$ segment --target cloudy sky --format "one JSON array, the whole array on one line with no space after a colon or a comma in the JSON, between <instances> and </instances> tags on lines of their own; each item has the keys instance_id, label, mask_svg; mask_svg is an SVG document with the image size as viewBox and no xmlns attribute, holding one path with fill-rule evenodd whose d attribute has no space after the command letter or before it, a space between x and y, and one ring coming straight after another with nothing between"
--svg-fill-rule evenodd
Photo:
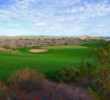
<instances>
[{"instance_id":1,"label":"cloudy sky","mask_svg":"<svg viewBox=\"0 0 110 100\"><path fill-rule=\"evenodd\" d=\"M30 35L41 36L39 35L58 36L80 36L84 35L95 36L110 36L110 0L0 0L0 36L19 36L24 35L22 36Z\"/></svg>"}]
</instances>

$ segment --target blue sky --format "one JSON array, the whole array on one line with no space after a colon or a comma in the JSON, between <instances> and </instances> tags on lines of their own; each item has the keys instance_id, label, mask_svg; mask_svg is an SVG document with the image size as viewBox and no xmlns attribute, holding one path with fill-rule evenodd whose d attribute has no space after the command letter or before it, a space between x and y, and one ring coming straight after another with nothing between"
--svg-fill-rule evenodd
<instances>
[{"instance_id":1,"label":"blue sky","mask_svg":"<svg viewBox=\"0 0 110 100\"><path fill-rule=\"evenodd\" d=\"M110 0L0 0L0 36L19 36L24 35L22 36L31 35L38 36L42 35L55 36L81 36L85 35L94 36L110 36Z\"/></svg>"}]
</instances>

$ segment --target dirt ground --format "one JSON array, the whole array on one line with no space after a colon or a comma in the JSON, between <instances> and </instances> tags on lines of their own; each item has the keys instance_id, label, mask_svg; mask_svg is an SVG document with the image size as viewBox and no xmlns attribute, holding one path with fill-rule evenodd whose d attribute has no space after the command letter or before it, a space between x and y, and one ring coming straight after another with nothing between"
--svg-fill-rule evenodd
<instances>
[{"instance_id":1,"label":"dirt ground","mask_svg":"<svg viewBox=\"0 0 110 100\"><path fill-rule=\"evenodd\" d=\"M57 79L53 78L49 79L46 79L45 82L46 85L44 89L42 90L32 92L25 94L29 97L32 96L33 93L33 98L37 96L38 96L40 100L51 100L49 99L47 99L45 95L47 95L47 93L49 94L50 92L51 91L55 89L58 90L56 91L62 94L64 94L64 95L66 99L61 99L64 100L92 100L92 98L85 85L81 83L72 83L68 84L64 83L58 83ZM54 98L54 95L53 97L51 93L50 95L47 96L49 96ZM52 100L56 100L57 99L50 99Z\"/></svg>"},{"instance_id":2,"label":"dirt ground","mask_svg":"<svg viewBox=\"0 0 110 100\"><path fill-rule=\"evenodd\" d=\"M3 51L7 51L7 49L0 47L0 50Z\"/></svg>"}]
</instances>

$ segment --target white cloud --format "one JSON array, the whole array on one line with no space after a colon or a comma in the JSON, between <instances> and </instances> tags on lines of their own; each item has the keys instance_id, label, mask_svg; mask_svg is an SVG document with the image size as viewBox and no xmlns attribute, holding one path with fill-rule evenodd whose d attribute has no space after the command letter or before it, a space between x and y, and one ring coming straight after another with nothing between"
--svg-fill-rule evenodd
<instances>
[{"instance_id":1,"label":"white cloud","mask_svg":"<svg viewBox=\"0 0 110 100\"><path fill-rule=\"evenodd\" d=\"M51 21L58 21L58 20L56 16L58 14L60 14L59 17L60 20L59 21L62 21L63 18L64 22L66 20L84 20L88 18L94 17L107 15L110 14L110 4L107 3L107 0L105 0L98 2L91 2L93 3L84 2L81 0L14 0L15 3L11 5L5 6L3 10L2 8L0 11L0 20L7 20L15 18L27 20L33 21L34 22L42 20L44 18L46 18L48 21L48 17L50 20L52 16L55 19ZM82 4L84 5L81 5Z\"/></svg>"},{"instance_id":2,"label":"white cloud","mask_svg":"<svg viewBox=\"0 0 110 100\"><path fill-rule=\"evenodd\" d=\"M91 27L89 31L91 33L98 33L96 34L101 33L105 33L110 32L110 22L109 24L110 20L110 19L105 19L107 20L104 20L100 22L96 23L96 25L92 26Z\"/></svg>"},{"instance_id":3,"label":"white cloud","mask_svg":"<svg viewBox=\"0 0 110 100\"><path fill-rule=\"evenodd\" d=\"M62 28L62 25L57 23L56 23L51 27L50 26L49 30L54 30Z\"/></svg>"},{"instance_id":4,"label":"white cloud","mask_svg":"<svg viewBox=\"0 0 110 100\"><path fill-rule=\"evenodd\" d=\"M26 22L29 23L30 27L43 26L45 26L47 29L48 27L48 32L57 30L61 31L65 31L65 32L81 34L83 32L84 34L84 30L86 33L88 29L88 33L97 32L95 33L103 32L101 33L108 32L109 30L110 24L108 24L110 21L110 20L108 21L98 23L94 22L94 24L86 25L85 26L80 22L84 22L88 24L89 24L89 20L106 16L110 16L110 5L109 0L90 0L88 3L88 0L11 0L15 3L10 3L0 8L0 22L7 24L7 26L11 27L11 26L15 28L14 25L17 27L20 27L19 24L24 27L26 27L21 24ZM75 26L72 24L76 23L81 23L79 24ZM71 23L71 25L66 26L66 23ZM17 21L21 21L20 23L18 22L17 24ZM74 26L73 28L70 26ZM40 28L44 28L44 27L40 27ZM45 29L40 29L43 30ZM4 26L6 26L5 24ZM11 23L12 22L14 23ZM27 25L28 27L28 24Z\"/></svg>"},{"instance_id":5,"label":"white cloud","mask_svg":"<svg viewBox=\"0 0 110 100\"><path fill-rule=\"evenodd\" d=\"M44 23L36 23L35 25L40 26L44 26L48 24Z\"/></svg>"}]
</instances>

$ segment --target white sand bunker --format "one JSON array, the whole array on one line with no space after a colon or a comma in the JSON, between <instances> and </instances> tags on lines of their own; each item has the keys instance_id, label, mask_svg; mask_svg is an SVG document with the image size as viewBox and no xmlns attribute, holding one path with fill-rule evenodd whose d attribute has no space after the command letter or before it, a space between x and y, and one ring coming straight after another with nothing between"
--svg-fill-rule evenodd
<instances>
[{"instance_id":1,"label":"white sand bunker","mask_svg":"<svg viewBox=\"0 0 110 100\"><path fill-rule=\"evenodd\" d=\"M32 49L28 51L33 52L39 53L40 52L45 52L49 50L41 49Z\"/></svg>"}]
</instances>

